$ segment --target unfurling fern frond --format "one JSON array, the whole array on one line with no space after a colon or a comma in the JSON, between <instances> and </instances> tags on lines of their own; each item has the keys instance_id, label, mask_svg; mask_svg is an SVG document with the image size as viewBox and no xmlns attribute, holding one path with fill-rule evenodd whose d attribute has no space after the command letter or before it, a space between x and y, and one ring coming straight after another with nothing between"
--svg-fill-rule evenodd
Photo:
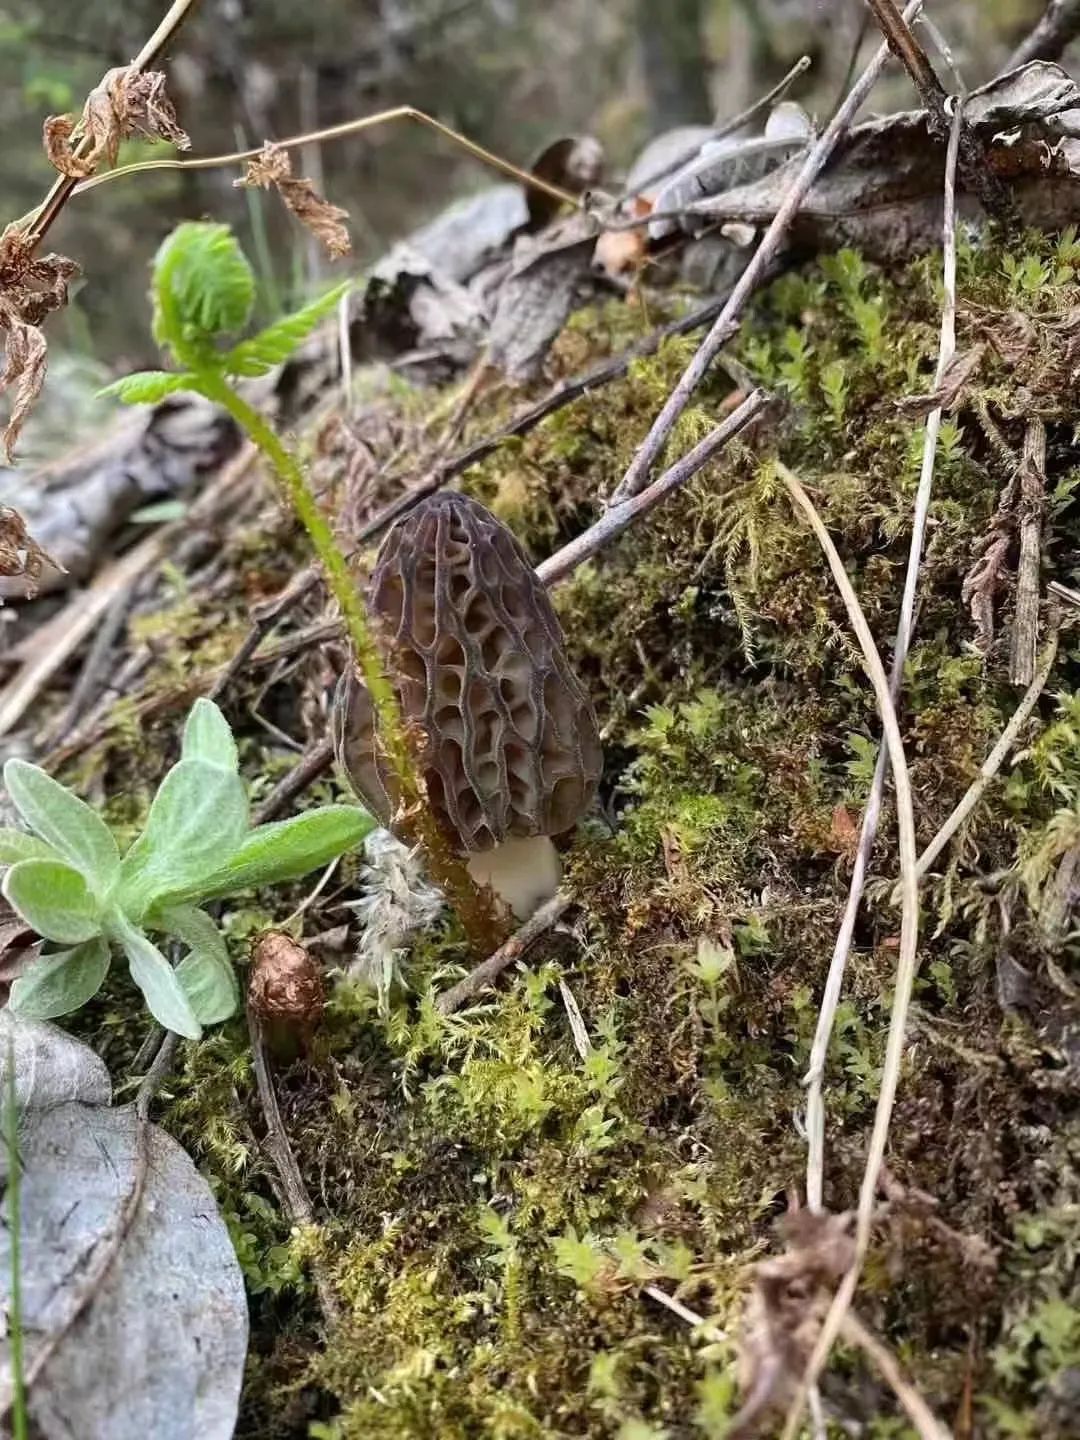
<instances>
[{"instance_id":1,"label":"unfurling fern frond","mask_svg":"<svg viewBox=\"0 0 1080 1440\"><path fill-rule=\"evenodd\" d=\"M274 323L247 340L241 342L230 350L225 361L226 373L236 376L249 377L260 376L287 360L297 347L334 308L351 287L351 282L344 282L296 312Z\"/></svg>"}]
</instances>

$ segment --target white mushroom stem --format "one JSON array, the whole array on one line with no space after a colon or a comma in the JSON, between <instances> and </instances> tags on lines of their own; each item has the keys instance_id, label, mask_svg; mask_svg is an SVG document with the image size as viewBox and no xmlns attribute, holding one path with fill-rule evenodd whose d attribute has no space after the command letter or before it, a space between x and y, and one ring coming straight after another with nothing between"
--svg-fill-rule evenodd
<instances>
[{"instance_id":1,"label":"white mushroom stem","mask_svg":"<svg viewBox=\"0 0 1080 1440\"><path fill-rule=\"evenodd\" d=\"M540 905L555 895L561 879L562 869L560 858L550 837L541 835L527 838L512 837L488 850L469 854L467 866L470 875L478 885L487 885L520 922L529 919Z\"/></svg>"}]
</instances>

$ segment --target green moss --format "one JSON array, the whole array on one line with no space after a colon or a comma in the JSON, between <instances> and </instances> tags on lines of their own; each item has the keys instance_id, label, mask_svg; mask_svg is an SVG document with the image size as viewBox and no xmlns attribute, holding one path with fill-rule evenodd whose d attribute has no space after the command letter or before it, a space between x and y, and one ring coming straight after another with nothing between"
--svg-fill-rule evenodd
<instances>
[{"instance_id":1,"label":"green moss","mask_svg":"<svg viewBox=\"0 0 1080 1440\"><path fill-rule=\"evenodd\" d=\"M781 401L756 442L731 445L706 471L556 591L573 659L596 700L607 746L602 811L584 827L566 863L581 902L573 933L551 935L492 995L455 1017L439 1017L431 997L467 960L453 924L421 938L386 1001L339 981L312 1054L276 1077L286 1126L321 1219L316 1233L291 1234L259 1143L263 1125L239 1023L188 1050L165 1118L208 1173L237 1243L252 1297L253 1343L241 1436L276 1437L719 1437L736 1406L733 1353L750 1262L774 1242L773 1222L803 1185L805 1150L795 1125L823 979L846 895L856 826L876 756L878 718L846 618L817 546L774 479L777 455L802 476L838 545L886 658L897 618L923 425L897 402L931 388L939 320L939 256L887 276L847 252L777 282L752 307L733 352ZM920 979L888 1163L902 1184L933 1195L936 1207L894 1203L877 1228L859 1309L946 1419L972 1395L981 1435L1066 1437L1080 1356L1076 1218L1080 1204L1080 1123L1066 1067L1080 949L1054 918L1059 869L1080 834L1080 733L1075 640L1069 635L1024 752L996 784L925 886ZM917 627L900 710L924 845L973 778L1019 698L1006 679L1011 596L1001 591L990 652L981 655L961 591L997 508L1034 394L1049 423L1048 569L1069 583L1080 540L1067 316L1080 302L1075 239L1028 238L1017 258L966 243L961 254L960 350L996 336L942 430ZM593 521L696 345L687 337L562 411L464 477L465 486L505 516L538 560ZM855 1203L882 1058L896 955L895 822L887 802L827 1070L829 1207ZM573 374L631 343L644 328L640 312L618 301L579 313L557 343L554 374ZM878 1436L907 1433L881 1380L843 1352L825 1389L839 1420ZM168 714L153 726L119 723L105 754L110 776L161 773L176 737ZM182 601L167 617L184 655L161 669L162 687L227 650ZM714 369L669 446L677 454L713 424L733 382ZM304 892L297 887L226 915L238 959L252 930L289 914ZM280 580L280 532L250 530L243 541L248 586ZM324 1335L309 1270L315 1252L333 1277L346 1318ZM477 400L466 439L494 430L520 398L498 391ZM1005 953L1034 987L1002 1013L997 970ZM340 891L306 915L311 927L338 925L355 870L344 868ZM220 635L241 631L252 594L241 587L221 601ZM652 1284L714 1323L691 1328L647 1293ZM590 1046L578 1052L563 986L580 1008ZM115 802L115 820L138 823L141 787ZM296 689L275 692L295 734ZM400 402L410 425L424 418L415 392Z\"/></svg>"}]
</instances>

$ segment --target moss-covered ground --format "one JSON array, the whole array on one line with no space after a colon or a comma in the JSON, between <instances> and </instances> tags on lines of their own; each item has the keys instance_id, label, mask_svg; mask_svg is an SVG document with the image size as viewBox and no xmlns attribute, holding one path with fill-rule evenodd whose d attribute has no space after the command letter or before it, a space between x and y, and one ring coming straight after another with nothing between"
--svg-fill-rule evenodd
<instances>
[{"instance_id":1,"label":"moss-covered ground","mask_svg":"<svg viewBox=\"0 0 1080 1440\"><path fill-rule=\"evenodd\" d=\"M342 979L310 1056L277 1075L286 1126L319 1215L315 1232L291 1233L272 1188L242 1022L187 1050L162 1116L209 1174L234 1235L252 1295L253 1343L240 1435L255 1440L463 1440L472 1436L719 1440L735 1410L739 1324L752 1262L777 1247L776 1221L805 1188L801 1084L877 746L874 699L819 549L772 475L776 455L800 475L836 540L886 658L898 611L923 424L898 402L931 389L940 310L940 255L886 276L847 252L780 279L754 305L733 354L779 397L766 424L555 592L570 651L598 706L607 757L601 803L566 857L578 899L568 930L550 936L470 1010L441 1019L431 995L470 962L452 925L417 942L387 1003ZM1066 627L1055 672L1014 758L924 885L919 979L887 1164L901 1190L881 1209L858 1310L958 1437L1075 1437L1080 1409L1080 959L1066 882L1080 831L1080 716L1076 641ZM1042 579L1073 583L1080 536L1080 450L1074 437L1080 245L1031 236L1025 252L961 246L959 346L987 348L942 429L917 624L900 711L923 847L974 777L1020 697L1007 678L1016 541L1012 533L984 644L962 594L1036 411L1049 426ZM465 486L509 522L538 561L593 519L695 346L678 339L464 476ZM829 1060L826 1204L839 1211L855 1203L882 1060L897 942L895 817L887 802ZM249 590L284 581L299 552L278 519L243 540L245 580L210 618L176 602L186 668L218 660L243 632ZM832 1435L908 1436L891 1394L861 1358L840 1347L823 1386ZM572 375L643 332L642 313L622 300L579 313L557 342L551 372ZM328 666L312 657L259 703L318 729ZM123 770L173 743L173 720L121 728L93 764ZM671 444L678 453L710 426L733 381L718 369L702 388ZM289 914L298 896L276 893L226 917L239 961L251 931ZM310 1274L314 1255L335 1281L344 1317L331 1334L323 1327ZM472 412L470 435L495 429L516 397L494 394ZM130 1041L121 994L92 1023L114 1027L117 1053ZM662 1290L709 1322L695 1328L653 1297ZM252 698L241 683L225 706L240 727ZM570 1027L568 992L590 1037L583 1055ZM257 771L265 732L249 727L246 764ZM309 933L344 916L318 907L303 918ZM349 861L331 893L347 900L355 870Z\"/></svg>"}]
</instances>

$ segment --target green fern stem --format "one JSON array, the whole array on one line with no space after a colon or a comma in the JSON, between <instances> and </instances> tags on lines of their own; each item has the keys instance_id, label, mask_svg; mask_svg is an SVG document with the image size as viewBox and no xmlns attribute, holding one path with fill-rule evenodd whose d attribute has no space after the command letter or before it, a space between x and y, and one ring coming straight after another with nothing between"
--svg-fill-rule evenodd
<instances>
[{"instance_id":1,"label":"green fern stem","mask_svg":"<svg viewBox=\"0 0 1080 1440\"><path fill-rule=\"evenodd\" d=\"M201 393L227 411L267 459L295 514L304 527L322 565L331 591L339 606L362 675L370 695L380 737L398 785L403 811L402 828L424 846L433 877L450 900L474 948L485 952L495 948L505 937L486 894L480 891L438 825L422 793L396 693L385 673L364 603L326 517L309 488L302 466L263 417L221 378L203 373L199 375Z\"/></svg>"}]
</instances>

